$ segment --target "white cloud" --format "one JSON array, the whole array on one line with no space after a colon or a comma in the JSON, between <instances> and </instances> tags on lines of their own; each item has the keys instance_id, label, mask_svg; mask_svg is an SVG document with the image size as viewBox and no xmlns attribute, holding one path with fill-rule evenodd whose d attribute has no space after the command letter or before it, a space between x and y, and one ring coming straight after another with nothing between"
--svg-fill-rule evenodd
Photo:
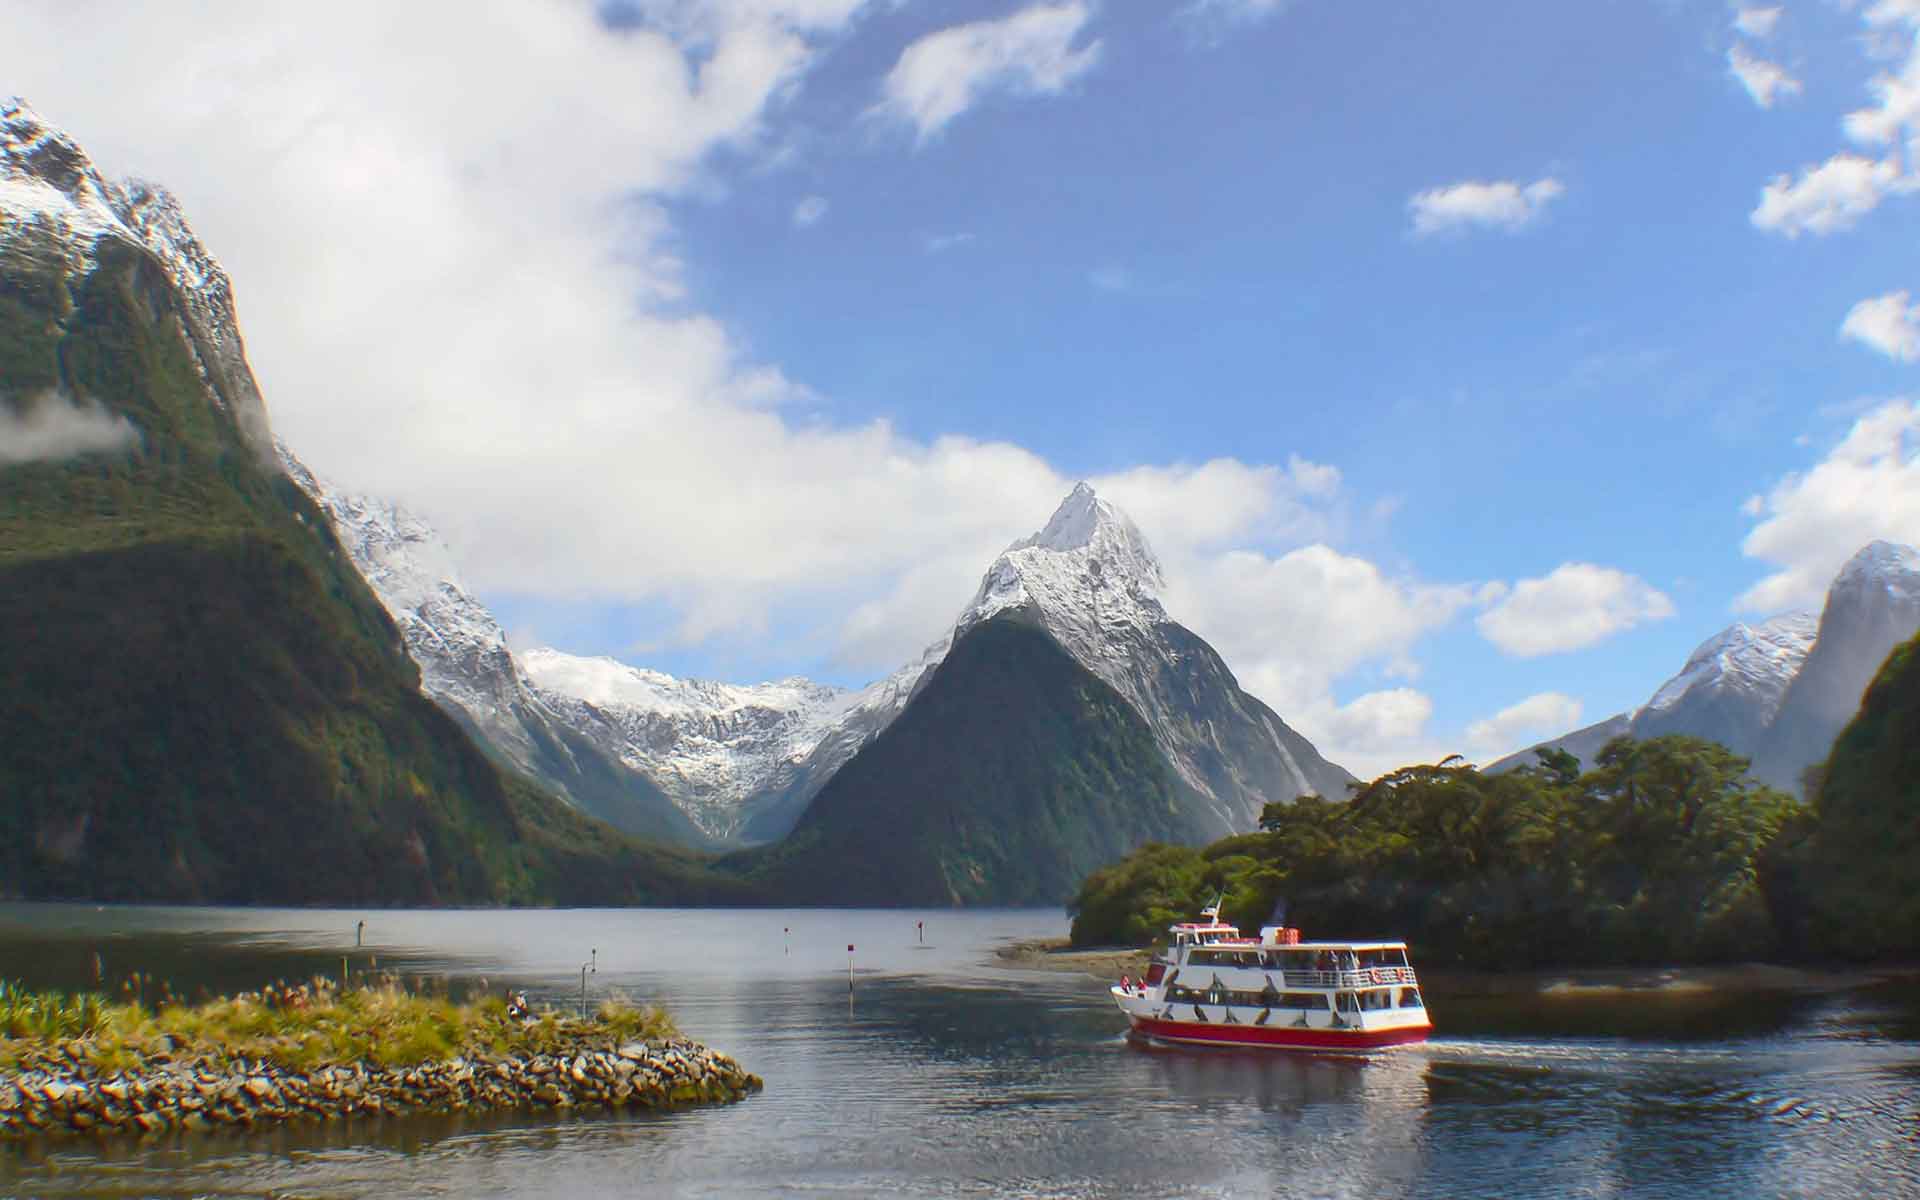
<instances>
[{"instance_id":1,"label":"white cloud","mask_svg":"<svg viewBox=\"0 0 1920 1200\"><path fill-rule=\"evenodd\" d=\"M56 461L92 453L124 453L139 444L139 434L125 416L108 412L101 404L90 400L77 400L55 392L47 392L12 405L0 398L0 467L42 461Z\"/></svg>"},{"instance_id":2,"label":"white cloud","mask_svg":"<svg viewBox=\"0 0 1920 1200\"><path fill-rule=\"evenodd\" d=\"M1476 590L1468 585L1427 583L1389 576L1374 563L1315 542L1275 556L1243 548L1209 553L1204 543L1197 549L1177 543L1171 552L1162 550L1168 573L1167 609L1218 649L1243 685L1333 756L1335 722L1334 682L1367 664L1408 667L1412 648L1422 637L1446 625L1476 600ZM1142 528L1159 547L1162 535L1144 519Z\"/></svg>"},{"instance_id":3,"label":"white cloud","mask_svg":"<svg viewBox=\"0 0 1920 1200\"><path fill-rule=\"evenodd\" d=\"M1858 302L1847 314L1840 331L1842 337L1852 338L1898 361L1912 362L1920 358L1920 305L1909 306L1909 292L1902 290Z\"/></svg>"},{"instance_id":4,"label":"white cloud","mask_svg":"<svg viewBox=\"0 0 1920 1200\"><path fill-rule=\"evenodd\" d=\"M1408 764L1437 762L1459 748L1436 739L1427 726L1433 712L1432 698L1414 688L1399 687L1365 693L1342 705L1325 698L1308 707L1284 714L1289 724L1309 737L1324 757L1344 767L1365 782Z\"/></svg>"},{"instance_id":5,"label":"white cloud","mask_svg":"<svg viewBox=\"0 0 1920 1200\"><path fill-rule=\"evenodd\" d=\"M1091 271L1088 276L1088 282L1098 290L1113 292L1122 292L1130 290L1135 284L1130 272L1118 265L1108 264Z\"/></svg>"},{"instance_id":6,"label":"white cloud","mask_svg":"<svg viewBox=\"0 0 1920 1200\"><path fill-rule=\"evenodd\" d=\"M804 228L814 225L826 215L830 204L823 196L809 195L800 200L796 205L792 214L792 222L795 227Z\"/></svg>"},{"instance_id":7,"label":"white cloud","mask_svg":"<svg viewBox=\"0 0 1920 1200\"><path fill-rule=\"evenodd\" d=\"M1587 648L1643 622L1668 618L1675 610L1667 596L1633 575L1611 568L1575 562L1563 564L1543 578L1520 580L1475 622L1480 633L1504 653L1516 657L1533 657Z\"/></svg>"},{"instance_id":8,"label":"white cloud","mask_svg":"<svg viewBox=\"0 0 1920 1200\"><path fill-rule=\"evenodd\" d=\"M1901 60L1897 70L1879 72L1867 84L1877 103L1846 114L1842 123L1847 137L1858 146L1887 148L1892 152L1879 159L1842 151L1813 167L1804 168L1797 183L1790 175L1780 174L1766 186L1750 218L1757 227L1795 237L1804 232L1824 234L1850 229L1888 197L1920 191L1920 0L1880 0L1862 11L1869 53Z\"/></svg>"},{"instance_id":9,"label":"white cloud","mask_svg":"<svg viewBox=\"0 0 1920 1200\"><path fill-rule=\"evenodd\" d=\"M1077 49L1073 45L1092 15L1085 0L1069 0L1065 3L1035 5L1005 18L950 27L925 36L906 47L882 84L882 98L873 111L878 115L912 127L922 144L983 98L996 90L1022 96L1058 94L1097 63L1102 45L1098 38Z\"/></svg>"},{"instance_id":10,"label":"white cloud","mask_svg":"<svg viewBox=\"0 0 1920 1200\"><path fill-rule=\"evenodd\" d=\"M1737 44L1728 51L1727 58L1730 73L1740 82L1754 102L1763 109L1770 109L1779 95L1798 95L1802 90L1802 84L1778 64L1753 57Z\"/></svg>"},{"instance_id":11,"label":"white cloud","mask_svg":"<svg viewBox=\"0 0 1920 1200\"><path fill-rule=\"evenodd\" d=\"M1735 601L1739 609L1770 613L1791 608L1817 607L1840 566L1861 547L1875 538L1910 544L1920 543L1920 401L1900 399L1883 404L1857 419L1841 442L1808 472L1788 474L1766 493L1756 514L1762 518L1743 541L1743 553L1778 568Z\"/></svg>"},{"instance_id":12,"label":"white cloud","mask_svg":"<svg viewBox=\"0 0 1920 1200\"><path fill-rule=\"evenodd\" d=\"M1821 235L1850 229L1874 209L1899 180L1899 168L1890 160L1878 161L1851 154L1838 154L1819 166L1807 169L1797 182L1785 175L1778 176L1763 189L1761 201L1749 217L1755 226L1793 238L1805 232Z\"/></svg>"},{"instance_id":13,"label":"white cloud","mask_svg":"<svg viewBox=\"0 0 1920 1200\"><path fill-rule=\"evenodd\" d=\"M1535 694L1469 725L1465 734L1477 753L1487 761L1495 760L1523 746L1573 730L1579 726L1583 705L1579 700L1562 693L1549 691Z\"/></svg>"},{"instance_id":14,"label":"white cloud","mask_svg":"<svg viewBox=\"0 0 1920 1200\"><path fill-rule=\"evenodd\" d=\"M1174 12L1174 19L1184 25L1196 44L1205 46L1219 44L1235 29L1260 23L1280 13L1290 6L1292 0L1191 0Z\"/></svg>"},{"instance_id":15,"label":"white cloud","mask_svg":"<svg viewBox=\"0 0 1920 1200\"><path fill-rule=\"evenodd\" d=\"M924 240L924 248L928 254L941 254L968 244L976 240L976 235L970 232L957 232L953 233L928 235Z\"/></svg>"},{"instance_id":16,"label":"white cloud","mask_svg":"<svg viewBox=\"0 0 1920 1200\"><path fill-rule=\"evenodd\" d=\"M1733 22L1734 28L1746 36L1758 39L1771 38L1784 9L1779 6L1767 8L1751 8L1738 10Z\"/></svg>"},{"instance_id":17,"label":"white cloud","mask_svg":"<svg viewBox=\"0 0 1920 1200\"><path fill-rule=\"evenodd\" d=\"M1555 178L1545 178L1524 186L1514 181L1466 181L1417 193L1409 202L1415 237L1476 227L1512 231L1529 226L1540 218L1547 204L1564 193L1564 186Z\"/></svg>"},{"instance_id":18,"label":"white cloud","mask_svg":"<svg viewBox=\"0 0 1920 1200\"><path fill-rule=\"evenodd\" d=\"M1905 59L1897 72L1880 72L1869 83L1869 89L1877 96L1876 105L1847 114L1843 123L1848 137L1857 143L1868 145L1895 145L1906 139L1911 154L1915 140L1920 140L1920 0L1881 0L1862 15L1869 28L1896 38L1895 58L1904 51ZM1907 182L1911 185L1917 164L1909 159ZM1904 34L1906 41L1903 48L1896 40Z\"/></svg>"},{"instance_id":19,"label":"white cloud","mask_svg":"<svg viewBox=\"0 0 1920 1200\"><path fill-rule=\"evenodd\" d=\"M1291 0L1193 0L1179 12L1184 17L1238 21L1260 21L1277 14L1290 5Z\"/></svg>"}]
</instances>

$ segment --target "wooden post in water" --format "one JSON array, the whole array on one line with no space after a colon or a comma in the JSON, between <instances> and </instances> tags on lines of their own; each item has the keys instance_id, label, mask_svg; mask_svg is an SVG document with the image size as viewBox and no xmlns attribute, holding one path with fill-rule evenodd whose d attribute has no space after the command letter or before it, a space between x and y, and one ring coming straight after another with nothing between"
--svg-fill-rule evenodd
<instances>
[{"instance_id":1,"label":"wooden post in water","mask_svg":"<svg viewBox=\"0 0 1920 1200\"><path fill-rule=\"evenodd\" d=\"M855 948L854 944L849 944L847 948L849 956L849 992L850 996L854 990L854 954Z\"/></svg>"}]
</instances>

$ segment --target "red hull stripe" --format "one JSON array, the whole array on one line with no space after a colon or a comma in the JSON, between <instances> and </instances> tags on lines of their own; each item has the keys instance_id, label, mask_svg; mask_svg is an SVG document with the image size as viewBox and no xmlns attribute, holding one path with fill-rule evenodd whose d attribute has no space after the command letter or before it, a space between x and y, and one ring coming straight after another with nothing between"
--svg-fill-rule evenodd
<instances>
[{"instance_id":1,"label":"red hull stripe","mask_svg":"<svg viewBox=\"0 0 1920 1200\"><path fill-rule=\"evenodd\" d=\"M1310 1029L1295 1027L1170 1021L1151 1018L1133 1018L1134 1031L1161 1040L1226 1045L1298 1049L1371 1049L1426 1041L1431 1025L1375 1030Z\"/></svg>"}]
</instances>

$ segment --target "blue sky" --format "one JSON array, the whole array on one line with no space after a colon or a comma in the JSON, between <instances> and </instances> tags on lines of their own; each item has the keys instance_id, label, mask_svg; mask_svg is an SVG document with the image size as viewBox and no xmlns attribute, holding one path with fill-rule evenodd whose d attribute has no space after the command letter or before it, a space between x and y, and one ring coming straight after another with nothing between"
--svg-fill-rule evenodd
<instances>
[{"instance_id":1,"label":"blue sky","mask_svg":"<svg viewBox=\"0 0 1920 1200\"><path fill-rule=\"evenodd\" d=\"M1175 575L1168 606L1216 643L1250 686L1356 771L1459 750L1481 758L1642 702L1698 642L1734 620L1817 603L1825 578L1866 539L1920 540L1914 389L1920 0L1735 6L1715 0L1628 0L1597 7L1491 0L1441 6L1223 0L1194 5L726 0L532 8L499 2L441 14L210 12L167 64L142 57L139 28L84 33L30 7L4 80L74 132L109 169L166 181L235 278L250 349L280 432L321 471L418 506L446 529L465 572L522 640L736 681L796 672L856 684L905 659L957 612L997 547L1039 526L1072 479L1089 478L1138 517Z\"/></svg>"}]
</instances>

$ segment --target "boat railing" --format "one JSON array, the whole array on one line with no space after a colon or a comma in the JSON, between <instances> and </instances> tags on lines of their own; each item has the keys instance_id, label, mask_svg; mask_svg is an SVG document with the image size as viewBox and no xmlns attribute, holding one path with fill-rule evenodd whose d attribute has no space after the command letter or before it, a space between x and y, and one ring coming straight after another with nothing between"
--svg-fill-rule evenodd
<instances>
[{"instance_id":1,"label":"boat railing","mask_svg":"<svg viewBox=\"0 0 1920 1200\"><path fill-rule=\"evenodd\" d=\"M1412 984L1417 982L1414 972L1410 967L1389 966L1333 971L1287 969L1281 972L1283 979L1279 986L1324 989L1351 989L1396 984Z\"/></svg>"}]
</instances>

